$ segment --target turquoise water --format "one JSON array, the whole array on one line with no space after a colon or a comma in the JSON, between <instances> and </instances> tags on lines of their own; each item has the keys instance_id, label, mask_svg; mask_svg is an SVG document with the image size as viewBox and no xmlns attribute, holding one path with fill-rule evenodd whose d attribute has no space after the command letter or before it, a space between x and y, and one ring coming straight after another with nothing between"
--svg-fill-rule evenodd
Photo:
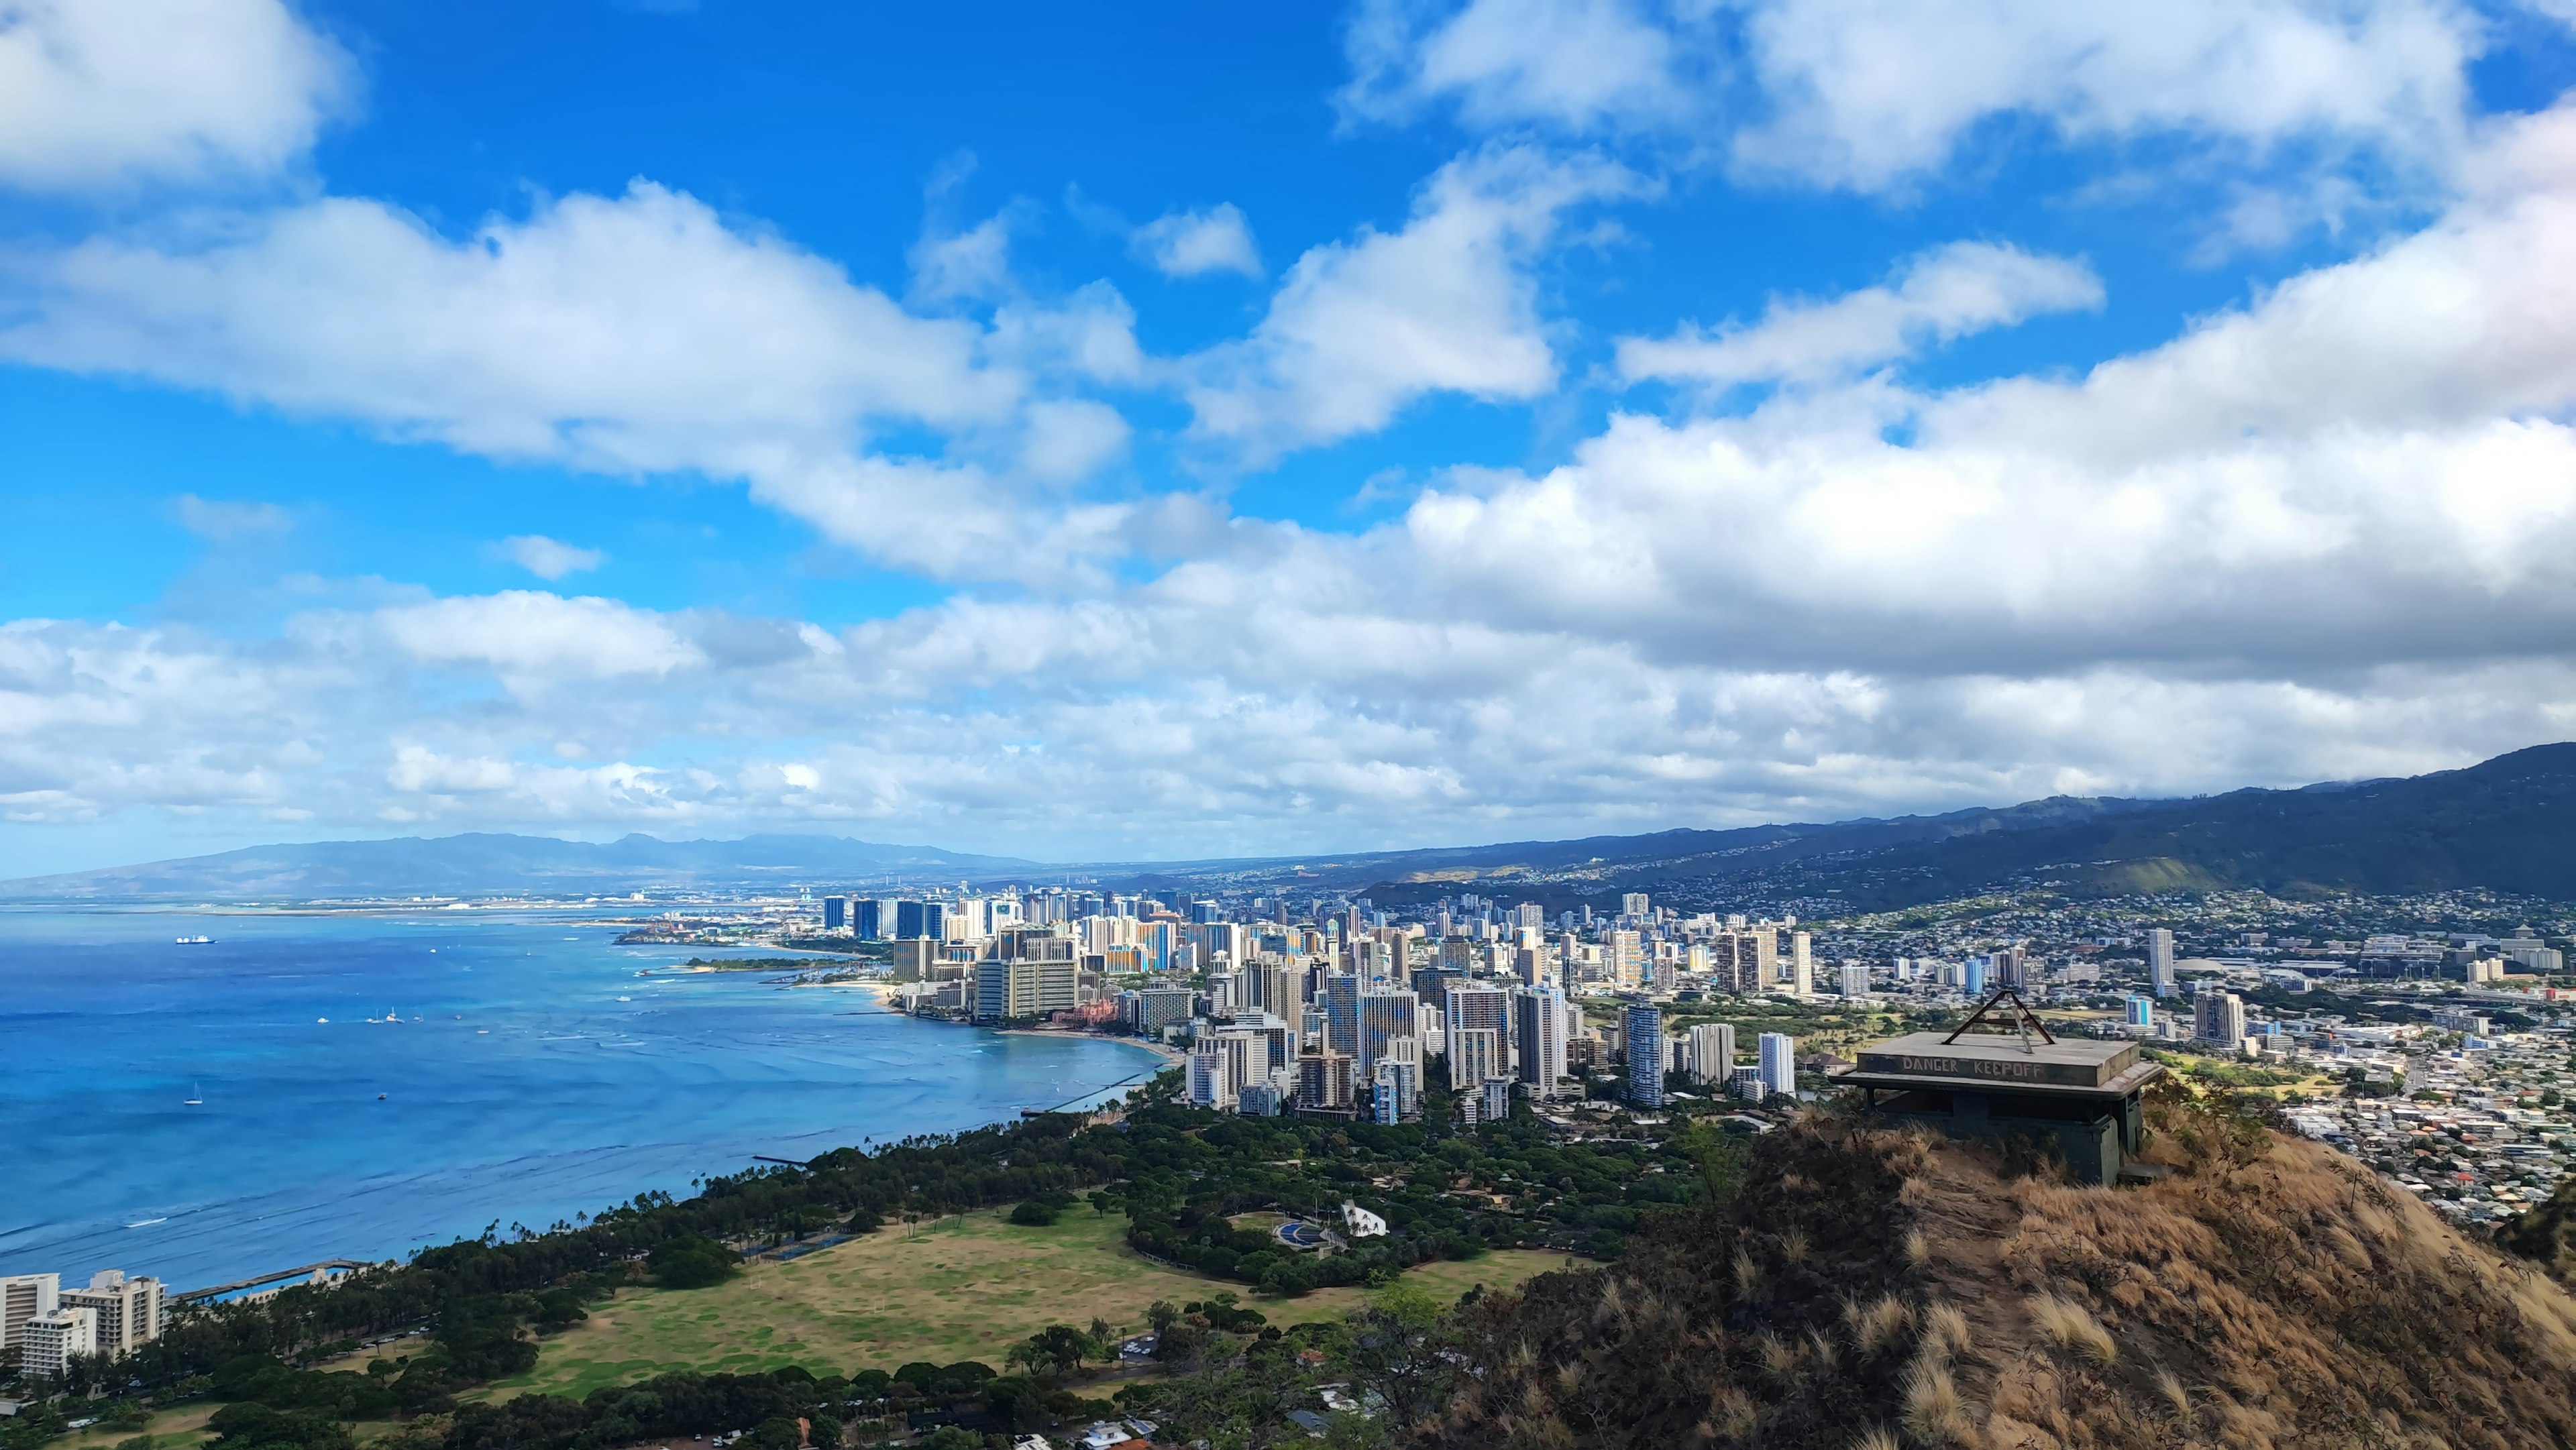
<instances>
[{"instance_id":1,"label":"turquoise water","mask_svg":"<svg viewBox=\"0 0 2576 1450\"><path fill-rule=\"evenodd\" d=\"M0 1273L62 1271L68 1283L107 1266L156 1275L183 1291L332 1257L382 1259L514 1222L539 1227L658 1188L685 1196L692 1177L753 1167L756 1155L801 1160L836 1146L962 1128L1088 1097L1157 1065L1143 1049L1113 1041L1008 1036L888 1014L863 989L771 987L763 974L641 975L688 959L690 950L614 946L617 929L574 916L441 911L364 916L0 910Z\"/></svg>"}]
</instances>

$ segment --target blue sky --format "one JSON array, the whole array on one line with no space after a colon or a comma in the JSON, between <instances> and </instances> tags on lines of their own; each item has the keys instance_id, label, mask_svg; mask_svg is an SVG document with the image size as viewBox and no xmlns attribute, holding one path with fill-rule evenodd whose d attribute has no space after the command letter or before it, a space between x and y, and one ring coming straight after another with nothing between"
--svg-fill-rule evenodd
<instances>
[{"instance_id":1,"label":"blue sky","mask_svg":"<svg viewBox=\"0 0 2576 1450\"><path fill-rule=\"evenodd\" d=\"M504 829L590 836L813 830L1058 859L1310 851L1931 810L2059 793L2171 793L2442 768L2571 734L2576 357L2576 16L2563 1L2267 0L2127 10L1973 0L1492 0L1301 7L406 6L237 0L32 0L0 28L0 873L29 874L278 839Z\"/></svg>"}]
</instances>

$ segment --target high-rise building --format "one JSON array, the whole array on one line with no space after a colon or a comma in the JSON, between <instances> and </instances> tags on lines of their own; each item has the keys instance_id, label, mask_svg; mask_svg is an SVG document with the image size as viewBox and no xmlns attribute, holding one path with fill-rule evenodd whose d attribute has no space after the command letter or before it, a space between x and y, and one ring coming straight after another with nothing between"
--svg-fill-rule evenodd
<instances>
[{"instance_id":1,"label":"high-rise building","mask_svg":"<svg viewBox=\"0 0 2576 1450\"><path fill-rule=\"evenodd\" d=\"M1329 1111L1347 1110L1353 1105L1352 1060L1345 1054L1328 1051L1301 1055L1297 1062L1297 1102L1301 1108Z\"/></svg>"},{"instance_id":2,"label":"high-rise building","mask_svg":"<svg viewBox=\"0 0 2576 1450\"><path fill-rule=\"evenodd\" d=\"M1758 1064L1766 1094L1796 1096L1795 1061L1796 1039L1791 1035L1780 1033L1762 1033L1758 1042Z\"/></svg>"},{"instance_id":3,"label":"high-rise building","mask_svg":"<svg viewBox=\"0 0 2576 1450\"><path fill-rule=\"evenodd\" d=\"M1964 993L1972 998L1984 996L1988 989L1988 974L1989 964L1984 957L1971 955L1961 965L1961 980Z\"/></svg>"},{"instance_id":4,"label":"high-rise building","mask_svg":"<svg viewBox=\"0 0 2576 1450\"><path fill-rule=\"evenodd\" d=\"M1378 1063L1374 1071L1371 1110L1372 1120L1382 1125L1392 1125L1417 1119L1420 1115L1421 1066L1418 1060L1410 1061L1391 1057Z\"/></svg>"},{"instance_id":5,"label":"high-rise building","mask_svg":"<svg viewBox=\"0 0 2576 1450\"><path fill-rule=\"evenodd\" d=\"M1213 1043L1204 1042L1193 1047L1186 1059L1185 1091L1187 1100L1192 1106L1219 1111L1235 1106L1236 1098L1227 1083L1224 1058Z\"/></svg>"},{"instance_id":6,"label":"high-rise building","mask_svg":"<svg viewBox=\"0 0 2576 1450\"><path fill-rule=\"evenodd\" d=\"M1751 994L1770 990L1775 985L1777 961L1776 933L1768 926L1732 930L1716 934L1710 941L1710 981L1716 989L1739 994Z\"/></svg>"},{"instance_id":7,"label":"high-rise building","mask_svg":"<svg viewBox=\"0 0 2576 1450\"><path fill-rule=\"evenodd\" d=\"M1498 1055L1492 1071L1508 1072L1511 1058L1511 994L1502 988L1465 984L1450 984L1441 998L1448 1053L1452 1060L1452 1087L1480 1081L1482 1077L1460 1078L1456 1062L1458 1033L1469 1031L1493 1031L1497 1040Z\"/></svg>"},{"instance_id":8,"label":"high-rise building","mask_svg":"<svg viewBox=\"0 0 2576 1450\"><path fill-rule=\"evenodd\" d=\"M1642 919L1650 913L1650 901L1648 893L1623 893L1621 900L1621 915L1633 919Z\"/></svg>"},{"instance_id":9,"label":"high-rise building","mask_svg":"<svg viewBox=\"0 0 2576 1450\"><path fill-rule=\"evenodd\" d=\"M97 1354L95 1313L86 1307L59 1307L52 1312L35 1318L23 1328L20 1364L22 1374L38 1381L63 1376L73 1359Z\"/></svg>"},{"instance_id":10,"label":"high-rise building","mask_svg":"<svg viewBox=\"0 0 2576 1450\"><path fill-rule=\"evenodd\" d=\"M1641 985L1644 966L1641 934L1633 930L1615 930L1607 934L1604 944L1609 982L1617 991L1634 991Z\"/></svg>"},{"instance_id":11,"label":"high-rise building","mask_svg":"<svg viewBox=\"0 0 2576 1450\"><path fill-rule=\"evenodd\" d=\"M1871 972L1866 964L1855 962L1845 962L1840 966L1838 988L1840 995L1846 998L1859 998L1869 995L1871 983Z\"/></svg>"},{"instance_id":12,"label":"high-rise building","mask_svg":"<svg viewBox=\"0 0 2576 1450\"><path fill-rule=\"evenodd\" d=\"M1647 1005L1631 1005L1622 1014L1622 1034L1627 1060L1628 1101L1640 1107L1660 1107L1665 1103L1664 1080L1667 1056L1660 1009Z\"/></svg>"},{"instance_id":13,"label":"high-rise building","mask_svg":"<svg viewBox=\"0 0 2576 1450\"><path fill-rule=\"evenodd\" d=\"M1505 1074L1503 1032L1490 1028L1475 1028L1462 1031L1453 1027L1448 1031L1445 1057L1451 1090L1460 1092L1479 1091L1487 1080Z\"/></svg>"},{"instance_id":14,"label":"high-rise building","mask_svg":"<svg viewBox=\"0 0 2576 1450\"><path fill-rule=\"evenodd\" d=\"M2024 947L2016 945L1988 953L1989 980L1993 985L2021 991L2030 985L2030 960Z\"/></svg>"},{"instance_id":15,"label":"high-rise building","mask_svg":"<svg viewBox=\"0 0 2576 1450\"><path fill-rule=\"evenodd\" d=\"M1809 932L1799 931L1791 933L1790 987L1793 994L1802 998L1813 995L1814 986L1813 975L1812 940Z\"/></svg>"},{"instance_id":16,"label":"high-rise building","mask_svg":"<svg viewBox=\"0 0 2576 1450\"><path fill-rule=\"evenodd\" d=\"M841 896L828 896L823 899L823 926L826 931L839 931L846 927L848 900Z\"/></svg>"},{"instance_id":17,"label":"high-rise building","mask_svg":"<svg viewBox=\"0 0 2576 1450\"><path fill-rule=\"evenodd\" d=\"M1690 1073L1694 1081L1704 1084L1722 1084L1734 1067L1736 1029L1730 1024L1696 1024L1689 1029Z\"/></svg>"},{"instance_id":18,"label":"high-rise building","mask_svg":"<svg viewBox=\"0 0 2576 1450\"><path fill-rule=\"evenodd\" d=\"M2153 928L2147 934L2148 968L2151 994L2158 999L2172 996L2174 988L2174 935L2169 928Z\"/></svg>"},{"instance_id":19,"label":"high-rise building","mask_svg":"<svg viewBox=\"0 0 2576 1450\"><path fill-rule=\"evenodd\" d=\"M1557 1094L1559 1081L1567 1075L1568 1006L1553 987L1536 987L1513 993L1514 1073L1533 1099L1553 1099Z\"/></svg>"},{"instance_id":20,"label":"high-rise building","mask_svg":"<svg viewBox=\"0 0 2576 1450\"><path fill-rule=\"evenodd\" d=\"M1514 907L1514 923L1520 930L1535 932L1543 931L1546 925L1546 915L1544 905L1536 902L1523 902Z\"/></svg>"},{"instance_id":21,"label":"high-rise building","mask_svg":"<svg viewBox=\"0 0 2576 1450\"><path fill-rule=\"evenodd\" d=\"M1222 920L1221 908L1217 902L1209 900L1200 900L1192 903L1189 916L1193 924L1213 924Z\"/></svg>"},{"instance_id":22,"label":"high-rise building","mask_svg":"<svg viewBox=\"0 0 2576 1450\"><path fill-rule=\"evenodd\" d=\"M60 1290L59 1307L87 1310L93 1317L93 1352L111 1358L120 1357L159 1335L164 1305L164 1285L150 1276L130 1277L114 1269L97 1272L86 1287Z\"/></svg>"},{"instance_id":23,"label":"high-rise building","mask_svg":"<svg viewBox=\"0 0 2576 1450\"><path fill-rule=\"evenodd\" d=\"M1397 1040L1418 1039L1417 996L1409 989L1363 991L1357 995L1358 1027L1355 1067L1363 1081L1372 1079L1380 1059L1388 1055Z\"/></svg>"},{"instance_id":24,"label":"high-rise building","mask_svg":"<svg viewBox=\"0 0 2576 1450\"><path fill-rule=\"evenodd\" d=\"M1298 1001L1291 973L1284 965L1265 962L1238 968L1236 974L1238 1000L1243 1007L1293 1019L1302 1004Z\"/></svg>"},{"instance_id":25,"label":"high-rise building","mask_svg":"<svg viewBox=\"0 0 2576 1450\"><path fill-rule=\"evenodd\" d=\"M1356 1059L1359 1040L1359 996L1362 980L1355 975L1338 974L1326 977L1322 995L1325 1017L1324 1048Z\"/></svg>"},{"instance_id":26,"label":"high-rise building","mask_svg":"<svg viewBox=\"0 0 2576 1450\"><path fill-rule=\"evenodd\" d=\"M0 1276L0 1350L15 1349L22 1344L26 1326L36 1318L53 1313L58 1306L59 1275L53 1273Z\"/></svg>"},{"instance_id":27,"label":"high-rise building","mask_svg":"<svg viewBox=\"0 0 2576 1450\"><path fill-rule=\"evenodd\" d=\"M2195 1002L2195 1037L2229 1051L2241 1048L2246 1034L2242 999L2234 994L2221 991L2203 991Z\"/></svg>"},{"instance_id":28,"label":"high-rise building","mask_svg":"<svg viewBox=\"0 0 2576 1450\"><path fill-rule=\"evenodd\" d=\"M1126 995L1133 1005L1130 1026L1141 1035L1159 1039L1166 1028L1183 1024L1191 1020L1196 994L1185 988L1147 988Z\"/></svg>"},{"instance_id":29,"label":"high-rise building","mask_svg":"<svg viewBox=\"0 0 2576 1450\"><path fill-rule=\"evenodd\" d=\"M854 933L860 938L866 940L884 940L894 937L899 904L889 899L861 898L855 902L854 917Z\"/></svg>"},{"instance_id":30,"label":"high-rise building","mask_svg":"<svg viewBox=\"0 0 2576 1450\"><path fill-rule=\"evenodd\" d=\"M894 935L898 939L914 939L943 940L947 938L947 910L945 902L900 899L896 904L896 926Z\"/></svg>"},{"instance_id":31,"label":"high-rise building","mask_svg":"<svg viewBox=\"0 0 2576 1450\"><path fill-rule=\"evenodd\" d=\"M2127 1025L2150 1029L2154 1024L2154 998L2135 995L2125 998Z\"/></svg>"}]
</instances>

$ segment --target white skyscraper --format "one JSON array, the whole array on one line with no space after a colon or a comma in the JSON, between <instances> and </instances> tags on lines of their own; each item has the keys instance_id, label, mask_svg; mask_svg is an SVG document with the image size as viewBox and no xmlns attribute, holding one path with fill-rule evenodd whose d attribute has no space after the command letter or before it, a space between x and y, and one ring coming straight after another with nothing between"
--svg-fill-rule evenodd
<instances>
[{"instance_id":1,"label":"white skyscraper","mask_svg":"<svg viewBox=\"0 0 2576 1450\"><path fill-rule=\"evenodd\" d=\"M1695 1081L1704 1084L1723 1084L1734 1065L1735 1049L1735 1027L1730 1024L1700 1024L1690 1027L1688 1034L1691 1075Z\"/></svg>"},{"instance_id":2,"label":"white skyscraper","mask_svg":"<svg viewBox=\"0 0 2576 1450\"><path fill-rule=\"evenodd\" d=\"M30 1320L23 1332L21 1363L22 1372L31 1378L46 1379L62 1376L72 1359L97 1353L96 1315L88 1308L66 1307Z\"/></svg>"},{"instance_id":3,"label":"white skyscraper","mask_svg":"<svg viewBox=\"0 0 2576 1450\"><path fill-rule=\"evenodd\" d=\"M1791 989L1794 995L1803 998L1813 995L1813 974L1812 941L1809 932L1798 931L1791 934Z\"/></svg>"},{"instance_id":4,"label":"white skyscraper","mask_svg":"<svg viewBox=\"0 0 2576 1450\"><path fill-rule=\"evenodd\" d=\"M1870 990L1871 971L1864 963L1846 962L1839 969L1839 993L1846 998L1857 998L1867 996Z\"/></svg>"},{"instance_id":5,"label":"white skyscraper","mask_svg":"<svg viewBox=\"0 0 2576 1450\"><path fill-rule=\"evenodd\" d=\"M1758 1042L1759 1064L1763 1086L1767 1095L1795 1095L1795 1061L1796 1039L1791 1035L1780 1033L1762 1033Z\"/></svg>"},{"instance_id":6,"label":"white skyscraper","mask_svg":"<svg viewBox=\"0 0 2576 1450\"><path fill-rule=\"evenodd\" d=\"M2171 929L2153 928L2147 934L2148 965L2151 991L2156 998L2170 997L2174 987L2174 938Z\"/></svg>"},{"instance_id":7,"label":"white skyscraper","mask_svg":"<svg viewBox=\"0 0 2576 1450\"><path fill-rule=\"evenodd\" d=\"M1488 1028L1449 1031L1446 1059L1450 1086L1453 1091L1481 1091L1486 1079L1503 1075L1503 1032Z\"/></svg>"},{"instance_id":8,"label":"white skyscraper","mask_svg":"<svg viewBox=\"0 0 2576 1450\"><path fill-rule=\"evenodd\" d=\"M1494 1032L1499 1053L1492 1070L1498 1074L1510 1071L1512 1039L1509 992L1499 987L1452 985L1445 991L1443 1025L1447 1038L1445 1049L1451 1060L1452 1087L1481 1083L1481 1077L1458 1077L1458 1033L1482 1030Z\"/></svg>"}]
</instances>

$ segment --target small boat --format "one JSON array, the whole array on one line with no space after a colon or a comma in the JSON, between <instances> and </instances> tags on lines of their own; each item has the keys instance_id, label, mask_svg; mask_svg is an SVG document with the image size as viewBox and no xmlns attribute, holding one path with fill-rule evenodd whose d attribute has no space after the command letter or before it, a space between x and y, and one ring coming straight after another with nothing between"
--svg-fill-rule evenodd
<instances>
[{"instance_id":1,"label":"small boat","mask_svg":"<svg viewBox=\"0 0 2576 1450\"><path fill-rule=\"evenodd\" d=\"M488 1035L488 1029L477 1029L477 1035Z\"/></svg>"},{"instance_id":2,"label":"small boat","mask_svg":"<svg viewBox=\"0 0 2576 1450\"><path fill-rule=\"evenodd\" d=\"M195 936L182 936L175 938L175 944L209 944L212 939L204 934Z\"/></svg>"},{"instance_id":3,"label":"small boat","mask_svg":"<svg viewBox=\"0 0 2576 1450\"><path fill-rule=\"evenodd\" d=\"M631 998L626 996L618 996L615 1000L621 1003L631 1002Z\"/></svg>"},{"instance_id":4,"label":"small boat","mask_svg":"<svg viewBox=\"0 0 2576 1450\"><path fill-rule=\"evenodd\" d=\"M183 1101L185 1106L201 1106L203 1102L200 1086L192 1081L191 1095Z\"/></svg>"},{"instance_id":5,"label":"small boat","mask_svg":"<svg viewBox=\"0 0 2576 1450\"><path fill-rule=\"evenodd\" d=\"M378 1096L378 1101L386 1101L388 1096L386 1093L380 1092Z\"/></svg>"},{"instance_id":6,"label":"small boat","mask_svg":"<svg viewBox=\"0 0 2576 1450\"><path fill-rule=\"evenodd\" d=\"M322 1025L327 1025L330 1019L326 1017L317 1017L317 1024Z\"/></svg>"}]
</instances>

